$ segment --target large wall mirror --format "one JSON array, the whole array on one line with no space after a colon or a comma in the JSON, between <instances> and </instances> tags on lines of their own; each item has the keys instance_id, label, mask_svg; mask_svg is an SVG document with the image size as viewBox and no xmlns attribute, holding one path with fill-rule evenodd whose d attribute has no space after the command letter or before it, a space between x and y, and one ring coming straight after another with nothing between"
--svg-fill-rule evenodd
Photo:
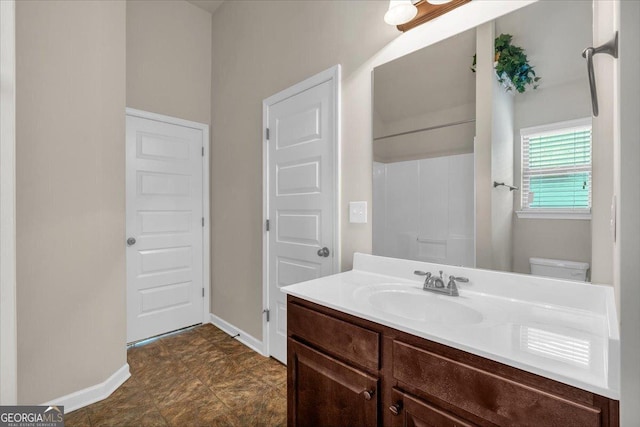
<instances>
[{"instance_id":1,"label":"large wall mirror","mask_svg":"<svg viewBox=\"0 0 640 427\"><path fill-rule=\"evenodd\" d=\"M374 69L373 82L373 254L445 264L468 266L589 281L593 226L609 226L591 222L592 179L591 118L588 80L582 50L592 44L592 4L585 1L555 1L536 3ZM528 70L518 48L522 48L533 71ZM517 70L511 79L497 72L504 67L506 73Z\"/></svg>"}]
</instances>

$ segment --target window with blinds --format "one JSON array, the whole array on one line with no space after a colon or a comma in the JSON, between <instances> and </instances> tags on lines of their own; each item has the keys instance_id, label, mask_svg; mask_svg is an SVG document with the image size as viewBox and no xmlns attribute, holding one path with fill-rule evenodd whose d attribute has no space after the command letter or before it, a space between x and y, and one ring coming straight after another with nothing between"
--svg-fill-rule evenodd
<instances>
[{"instance_id":1,"label":"window with blinds","mask_svg":"<svg viewBox=\"0 0 640 427\"><path fill-rule=\"evenodd\" d=\"M541 127L521 129L522 151L522 210L526 212L544 212L589 213L591 208L592 180L591 118L582 120L558 123Z\"/></svg>"}]
</instances>

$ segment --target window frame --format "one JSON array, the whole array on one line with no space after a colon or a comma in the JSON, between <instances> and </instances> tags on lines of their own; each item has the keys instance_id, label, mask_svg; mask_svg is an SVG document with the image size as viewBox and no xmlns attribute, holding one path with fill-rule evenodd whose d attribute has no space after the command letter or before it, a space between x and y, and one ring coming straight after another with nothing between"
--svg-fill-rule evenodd
<instances>
[{"instance_id":1,"label":"window frame","mask_svg":"<svg viewBox=\"0 0 640 427\"><path fill-rule=\"evenodd\" d=\"M590 192L593 188L593 126L591 117L588 117L579 119L552 123L543 125L524 128L520 129L520 188L524 189L525 170L524 157L524 137L539 136L546 134L554 134L587 128L591 128L591 161L589 170L590 172ZM592 205L588 208L571 208L567 207L553 208L537 208L523 207L523 193L517 202L521 209L516 210L517 218L532 219L567 219L590 220ZM590 204L592 204L592 193L590 199Z\"/></svg>"}]
</instances>

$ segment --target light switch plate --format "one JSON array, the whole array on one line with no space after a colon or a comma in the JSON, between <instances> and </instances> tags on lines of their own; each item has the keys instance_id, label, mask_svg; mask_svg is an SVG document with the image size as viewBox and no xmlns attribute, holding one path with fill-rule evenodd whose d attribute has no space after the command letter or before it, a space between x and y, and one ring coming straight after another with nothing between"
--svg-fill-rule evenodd
<instances>
[{"instance_id":1,"label":"light switch plate","mask_svg":"<svg viewBox=\"0 0 640 427\"><path fill-rule=\"evenodd\" d=\"M367 201L360 201L356 202L349 202L349 223L367 223Z\"/></svg>"}]
</instances>

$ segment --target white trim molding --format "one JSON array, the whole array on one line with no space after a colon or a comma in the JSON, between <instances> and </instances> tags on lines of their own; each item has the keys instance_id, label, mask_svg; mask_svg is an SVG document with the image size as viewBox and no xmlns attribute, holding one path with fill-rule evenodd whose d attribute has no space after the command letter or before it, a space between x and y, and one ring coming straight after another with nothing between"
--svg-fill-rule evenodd
<instances>
[{"instance_id":1,"label":"white trim molding","mask_svg":"<svg viewBox=\"0 0 640 427\"><path fill-rule=\"evenodd\" d=\"M0 98L0 260L0 405L17 405L17 337L16 276L16 162L15 154L16 146L16 122L15 23L15 9L16 5L14 0L2 0L0 4L0 79L1 83Z\"/></svg>"},{"instance_id":2,"label":"white trim molding","mask_svg":"<svg viewBox=\"0 0 640 427\"><path fill-rule=\"evenodd\" d=\"M549 219L572 220L591 220L591 210L589 209L582 210L560 209L528 209L526 210L518 210L516 213L519 219Z\"/></svg>"},{"instance_id":3,"label":"white trim molding","mask_svg":"<svg viewBox=\"0 0 640 427\"><path fill-rule=\"evenodd\" d=\"M232 337L237 337L236 339L240 342L261 355L268 357L268 354L263 353L263 342L254 337L253 336L234 326L212 313L210 315L210 323L223 331Z\"/></svg>"},{"instance_id":4,"label":"white trim molding","mask_svg":"<svg viewBox=\"0 0 640 427\"><path fill-rule=\"evenodd\" d=\"M202 214L205 219L203 230L203 286L204 290L203 313L202 323L209 323L210 303L210 265L211 261L210 252L210 232L211 234L210 202L210 125L173 117L127 107L125 110L126 115L196 129L203 131L203 145L204 149L203 162L203 181L202 190L203 210Z\"/></svg>"},{"instance_id":5,"label":"white trim molding","mask_svg":"<svg viewBox=\"0 0 640 427\"><path fill-rule=\"evenodd\" d=\"M341 271L342 244L341 239L342 186L341 177L342 146L341 137L341 65L338 64L307 79L277 93L263 100L263 130L262 134L263 160L263 211L261 227L262 231L262 268L263 304L263 345L261 353L266 356L270 356L269 341L269 322L264 314L269 308L269 240L265 225L269 215L269 184L268 180L269 170L268 143L265 132L268 127L268 109L272 105L328 81L334 82L334 133L335 148L334 153L334 186L333 190L335 195L334 210L333 274Z\"/></svg>"},{"instance_id":6,"label":"white trim molding","mask_svg":"<svg viewBox=\"0 0 640 427\"><path fill-rule=\"evenodd\" d=\"M103 382L61 397L42 404L42 406L59 405L64 406L65 413L68 413L104 399L108 397L130 377L129 365L125 364Z\"/></svg>"}]
</instances>

